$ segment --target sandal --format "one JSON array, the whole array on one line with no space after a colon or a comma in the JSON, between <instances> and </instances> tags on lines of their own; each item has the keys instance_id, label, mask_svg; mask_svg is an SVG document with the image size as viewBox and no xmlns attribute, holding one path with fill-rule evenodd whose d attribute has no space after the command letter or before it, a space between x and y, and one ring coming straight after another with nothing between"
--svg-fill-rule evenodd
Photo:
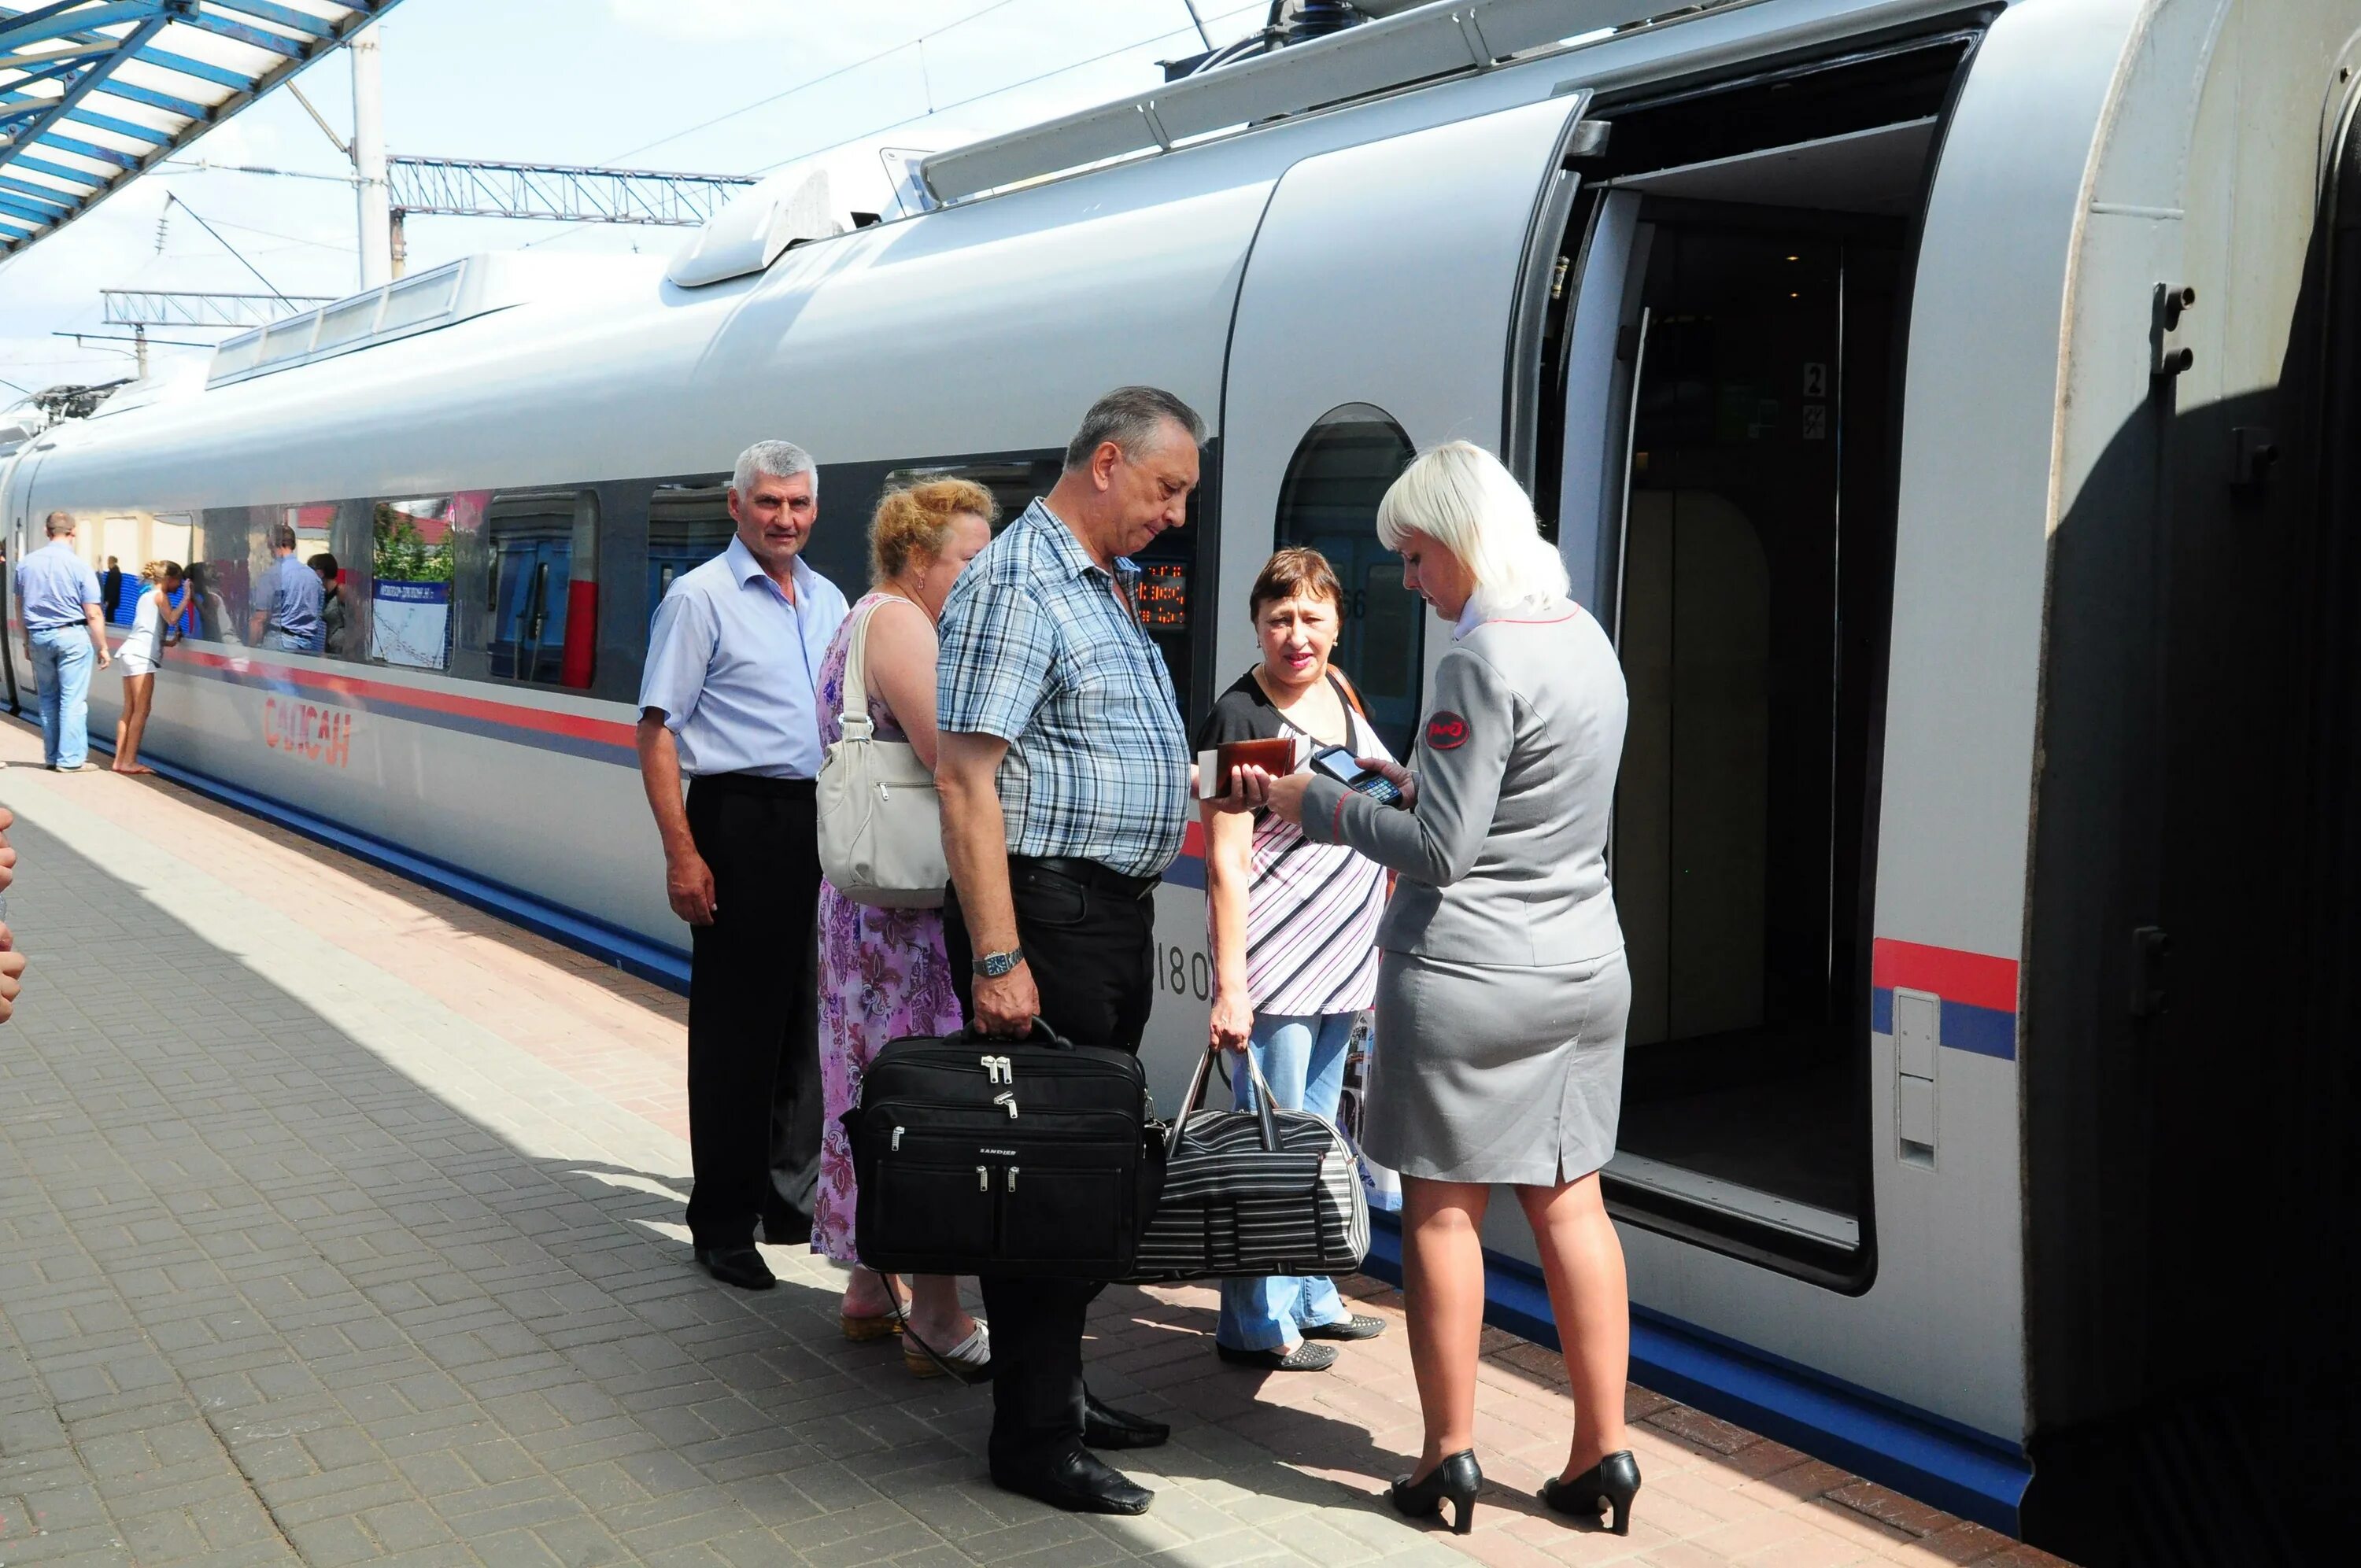
<instances>
[{"instance_id":1,"label":"sandal","mask_svg":"<svg viewBox=\"0 0 2361 1568\"><path fill-rule=\"evenodd\" d=\"M914 1376L927 1379L953 1374L965 1383L983 1382L991 1374L991 1355L988 1323L978 1319L972 1332L952 1348L934 1354L920 1346L914 1335L905 1335L903 1352L906 1366Z\"/></svg>"},{"instance_id":2,"label":"sandal","mask_svg":"<svg viewBox=\"0 0 2361 1568\"><path fill-rule=\"evenodd\" d=\"M860 1316L840 1312L840 1322L843 1337L852 1343L867 1343L895 1336L902 1331L896 1313L889 1312L873 1316Z\"/></svg>"}]
</instances>

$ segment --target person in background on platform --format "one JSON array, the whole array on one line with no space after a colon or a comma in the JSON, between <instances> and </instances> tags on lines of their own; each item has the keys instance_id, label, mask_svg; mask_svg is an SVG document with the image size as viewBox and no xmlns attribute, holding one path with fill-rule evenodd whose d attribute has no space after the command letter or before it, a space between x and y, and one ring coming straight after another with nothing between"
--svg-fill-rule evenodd
<instances>
[{"instance_id":1,"label":"person in background on platform","mask_svg":"<svg viewBox=\"0 0 2361 1568\"><path fill-rule=\"evenodd\" d=\"M1180 849L1191 797L1188 742L1165 663L1137 619L1138 569L1128 556L1184 521L1198 478L1203 422L1180 399L1158 389L1126 386L1097 400L1067 448L1060 478L981 554L954 587L940 622L938 777L951 881L944 921L947 945L971 1026L1004 1038L1027 1034L1037 1015L1074 1044L1137 1051L1154 1000L1152 894ZM1087 1310L1102 1281L986 1277L980 1282L994 1329L994 1412L988 1453L994 1484L1067 1510L1143 1514L1153 1497L1088 1451L1163 1442L1170 1428L1101 1404L1083 1386L1081 1348Z\"/></svg>"},{"instance_id":2,"label":"person in background on platform","mask_svg":"<svg viewBox=\"0 0 2361 1568\"><path fill-rule=\"evenodd\" d=\"M1249 817L1206 801L1201 807L1206 835L1207 908L1214 981L1210 1025L1213 1048L1252 1055L1280 1109L1306 1111L1335 1123L1355 1019L1373 1001L1378 968L1375 935L1388 893L1385 871L1346 845L1310 845L1299 828L1268 811ZM1248 607L1263 658L1216 700L1194 740L1200 752L1234 740L1300 737L1315 751L1340 745L1359 756L1391 758L1330 657L1341 627L1342 588L1328 561L1314 550L1290 547L1272 555L1250 589ZM1326 1277L1225 1278L1214 1344L1221 1360L1272 1371L1324 1371L1338 1358L1332 1345L1308 1342L1364 1340L1383 1332L1383 1319L1352 1313ZM1254 1107L1253 1078L1241 1060L1231 1074L1235 1106Z\"/></svg>"},{"instance_id":3,"label":"person in background on platform","mask_svg":"<svg viewBox=\"0 0 2361 1568\"><path fill-rule=\"evenodd\" d=\"M813 1204L812 1246L851 1269L840 1310L842 1332L856 1343L887 1337L896 1331L897 1292L885 1277L860 1267L855 1237L856 1187L851 1150L840 1118L857 1102L864 1069L889 1039L954 1034L964 1022L948 964L939 909L873 907L853 902L823 880L819 897L821 1069L825 1093L820 1169ZM847 665L853 634L866 621L863 648L867 710L879 739L906 741L928 769L936 766L937 622L951 587L972 559L987 546L998 509L988 490L968 480L945 479L886 493L870 529L872 591L856 603L829 648L820 674L821 742L825 748L840 738ZM917 1276L911 1280L908 1333L964 1376L982 1374L990 1365L989 1332L962 1309L955 1276ZM905 1365L921 1377L942 1375L933 1357L905 1341Z\"/></svg>"},{"instance_id":4,"label":"person in background on platform","mask_svg":"<svg viewBox=\"0 0 2361 1568\"><path fill-rule=\"evenodd\" d=\"M110 554L106 559L105 570L101 575L101 600L103 620L111 623L118 613L125 576L116 556Z\"/></svg>"},{"instance_id":5,"label":"person in background on platform","mask_svg":"<svg viewBox=\"0 0 2361 1568\"><path fill-rule=\"evenodd\" d=\"M66 511L52 511L44 521L48 544L28 554L17 568L16 586L28 662L37 676L45 764L55 772L99 771L87 759L87 695L93 666L104 670L113 662L105 634L98 577L73 550L77 521Z\"/></svg>"},{"instance_id":6,"label":"person in background on platform","mask_svg":"<svg viewBox=\"0 0 2361 1568\"><path fill-rule=\"evenodd\" d=\"M329 656L344 656L348 614L341 580L341 567L335 556L329 552L319 552L309 558L308 565L320 578L322 596L320 651Z\"/></svg>"},{"instance_id":7,"label":"person in background on platform","mask_svg":"<svg viewBox=\"0 0 2361 1568\"><path fill-rule=\"evenodd\" d=\"M248 613L248 643L281 652L317 652L320 648L322 593L319 576L297 557L298 541L294 526L284 521L271 525L269 535L274 561L258 586L261 604Z\"/></svg>"},{"instance_id":8,"label":"person in background on platform","mask_svg":"<svg viewBox=\"0 0 2361 1568\"><path fill-rule=\"evenodd\" d=\"M135 610L133 630L120 649L119 656L124 665L121 712L117 721L114 772L125 774L151 774L155 770L137 762L137 751L152 705L156 674L161 663L162 650L180 641L173 600L184 585L182 567L173 561L151 562L142 573L142 581L150 586L140 596Z\"/></svg>"},{"instance_id":9,"label":"person in background on platform","mask_svg":"<svg viewBox=\"0 0 2361 1568\"><path fill-rule=\"evenodd\" d=\"M1401 1173L1408 1329L1425 1429L1422 1454L1390 1494L1399 1511L1419 1518L1455 1503L1454 1529L1466 1532L1482 1475L1473 1453L1477 1378L1485 1294L1480 1228L1492 1184L1513 1185L1537 1243L1576 1409L1567 1464L1542 1492L1548 1508L1624 1532L1641 1476L1623 1439L1630 1310L1623 1254L1601 1197L1598 1172L1615 1152L1631 983L1604 854L1628 708L1618 656L1598 622L1567 598L1566 573L1516 480L1493 455L1462 441L1422 454L1384 496L1378 515L1378 538L1404 560L1404 583L1455 625L1455 642L1440 661L1411 773L1388 762L1379 770L1411 793L1411 810L1394 810L1314 773L1271 779L1253 769L1238 794L1261 800L1318 844L1347 843L1401 877L1379 931L1378 1039L1365 1111L1368 1155Z\"/></svg>"},{"instance_id":10,"label":"person in background on platform","mask_svg":"<svg viewBox=\"0 0 2361 1568\"><path fill-rule=\"evenodd\" d=\"M694 1184L686 1215L697 1262L717 1279L745 1289L768 1289L776 1281L753 1244L757 1223L772 1244L809 1243L821 1135L815 926L819 882L814 782L821 762L817 674L847 609L841 592L800 558L817 519L817 471L811 455L786 441L759 441L739 455L726 501L737 531L722 554L674 579L656 613L639 695L638 758L665 856L668 901L693 936L686 1066Z\"/></svg>"}]
</instances>

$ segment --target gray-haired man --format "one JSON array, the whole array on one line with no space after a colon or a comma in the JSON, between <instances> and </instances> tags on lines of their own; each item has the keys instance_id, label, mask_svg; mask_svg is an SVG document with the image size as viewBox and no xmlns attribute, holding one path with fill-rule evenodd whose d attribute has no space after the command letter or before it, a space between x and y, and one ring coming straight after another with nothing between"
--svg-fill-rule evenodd
<instances>
[{"instance_id":1,"label":"gray-haired man","mask_svg":"<svg viewBox=\"0 0 2361 1568\"><path fill-rule=\"evenodd\" d=\"M800 559L818 512L814 460L786 441L763 441L740 455L727 501L737 532L723 554L675 579L656 613L641 686L637 747L644 784L664 845L669 905L693 928L687 1068L694 1184L686 1215L697 1262L719 1280L752 1290L775 1283L752 1244L758 1222L772 1244L807 1243L821 1135L815 927L818 885L814 783L821 761L816 677L847 607L843 595Z\"/></svg>"}]
</instances>

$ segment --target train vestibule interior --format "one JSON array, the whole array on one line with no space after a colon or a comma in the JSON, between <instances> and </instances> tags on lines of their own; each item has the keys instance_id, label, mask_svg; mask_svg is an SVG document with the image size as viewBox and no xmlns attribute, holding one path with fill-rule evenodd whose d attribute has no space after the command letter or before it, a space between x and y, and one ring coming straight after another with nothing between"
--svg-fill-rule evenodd
<instances>
[{"instance_id":1,"label":"train vestibule interior","mask_svg":"<svg viewBox=\"0 0 2361 1568\"><path fill-rule=\"evenodd\" d=\"M1795 126L1773 108L1758 116L1751 147L1744 112L1703 133L1696 111L1613 115L1616 158L1590 184L1576 311L1620 312L1609 446L1621 448L1598 507L1596 598L1624 664L1631 711L1609 855L1634 985L1619 1156L1609 1170L1609 1200L1630 1219L1839 1284L1863 1278L1869 1179L1869 927L1884 660L1891 599L1904 285L1950 58L1889 65L1844 122ZM1587 528L1570 502L1560 530Z\"/></svg>"}]
</instances>

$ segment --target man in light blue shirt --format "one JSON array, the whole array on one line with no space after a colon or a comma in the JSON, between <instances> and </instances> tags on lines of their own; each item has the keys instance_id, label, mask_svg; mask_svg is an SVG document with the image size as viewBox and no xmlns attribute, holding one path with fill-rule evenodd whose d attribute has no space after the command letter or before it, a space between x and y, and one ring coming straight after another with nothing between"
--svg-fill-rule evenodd
<instances>
[{"instance_id":1,"label":"man in light blue shirt","mask_svg":"<svg viewBox=\"0 0 2361 1568\"><path fill-rule=\"evenodd\" d=\"M297 556L298 542L295 527L284 521L273 525L269 532L274 561L256 587L257 604L249 615L248 640L251 644L285 652L319 653L324 648L323 590L319 575Z\"/></svg>"},{"instance_id":2,"label":"man in light blue shirt","mask_svg":"<svg viewBox=\"0 0 2361 1568\"><path fill-rule=\"evenodd\" d=\"M28 659L37 677L45 764L59 772L93 771L87 760L87 694L93 665L103 670L112 663L104 628L100 585L96 574L73 551L76 520L65 511L52 511L46 520L47 546L28 554L17 569L16 583Z\"/></svg>"},{"instance_id":3,"label":"man in light blue shirt","mask_svg":"<svg viewBox=\"0 0 2361 1568\"><path fill-rule=\"evenodd\" d=\"M775 1283L752 1242L758 1222L770 1243L808 1244L821 1137L822 1088L818 1065L816 921L819 878L814 782L821 762L817 675L848 607L841 592L799 559L818 514L815 462L789 442L763 441L739 456L727 500L737 531L723 554L675 579L654 618L640 692L637 747L644 784L664 846L669 905L693 928L687 1072L694 1183L687 1215L697 1261L718 1279L752 1290Z\"/></svg>"}]
</instances>

